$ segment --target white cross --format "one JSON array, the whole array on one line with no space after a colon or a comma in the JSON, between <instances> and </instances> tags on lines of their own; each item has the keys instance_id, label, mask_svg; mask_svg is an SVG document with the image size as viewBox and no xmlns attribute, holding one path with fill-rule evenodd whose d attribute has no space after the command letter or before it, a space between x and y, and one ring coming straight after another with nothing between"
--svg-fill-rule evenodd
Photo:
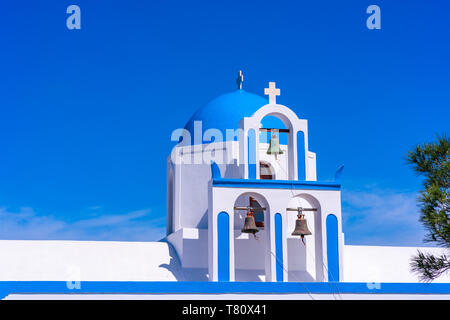
<instances>
[{"instance_id":1,"label":"white cross","mask_svg":"<svg viewBox=\"0 0 450 320\"><path fill-rule=\"evenodd\" d=\"M280 89L276 88L275 82L269 82L269 88L265 88L264 90L264 94L269 96L269 104L276 104L276 96L279 96L280 94Z\"/></svg>"}]
</instances>

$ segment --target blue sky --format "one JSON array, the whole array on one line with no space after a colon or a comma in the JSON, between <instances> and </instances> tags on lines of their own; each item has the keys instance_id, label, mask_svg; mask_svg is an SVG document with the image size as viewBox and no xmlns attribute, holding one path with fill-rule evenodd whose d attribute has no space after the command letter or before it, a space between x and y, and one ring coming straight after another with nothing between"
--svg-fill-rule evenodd
<instances>
[{"instance_id":1,"label":"blue sky","mask_svg":"<svg viewBox=\"0 0 450 320\"><path fill-rule=\"evenodd\" d=\"M159 240L165 233L165 160L174 144L169 141L173 129L183 127L195 110L220 94L234 90L237 70L244 70L246 90L262 95L268 81L276 81L281 93L278 101L296 111L299 116L309 120L310 150L317 153L318 179L331 179L339 164L345 164L343 184L343 211L346 242L352 244L421 245L423 236L415 200L422 183L405 163L404 156L414 145L432 140L436 134L448 131L450 91L450 45L448 39L450 28L450 6L445 2L413 1L228 1L43 1L2 3L0 17L0 239ZM381 30L367 30L365 9L373 3L381 7ZM67 30L66 9L72 3L81 7L81 30Z\"/></svg>"}]
</instances>

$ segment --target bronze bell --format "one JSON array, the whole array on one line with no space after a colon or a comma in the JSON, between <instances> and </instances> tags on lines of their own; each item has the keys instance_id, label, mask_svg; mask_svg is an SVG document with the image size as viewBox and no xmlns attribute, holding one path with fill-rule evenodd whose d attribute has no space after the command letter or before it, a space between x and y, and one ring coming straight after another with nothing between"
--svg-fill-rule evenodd
<instances>
[{"instance_id":1,"label":"bronze bell","mask_svg":"<svg viewBox=\"0 0 450 320\"><path fill-rule=\"evenodd\" d=\"M292 235L301 236L302 240L305 235L312 235L312 234L308 228L306 218L305 220L304 215L299 215L296 221L295 229L294 230L292 234Z\"/></svg>"},{"instance_id":2,"label":"bronze bell","mask_svg":"<svg viewBox=\"0 0 450 320\"><path fill-rule=\"evenodd\" d=\"M283 154L283 152L280 147L279 141L276 135L272 135L270 142L269 147L267 151L267 154L274 154L276 159L278 154Z\"/></svg>"},{"instance_id":3,"label":"bronze bell","mask_svg":"<svg viewBox=\"0 0 450 320\"><path fill-rule=\"evenodd\" d=\"M241 231L243 233L250 233L254 234L257 232L259 232L259 229L257 228L253 214L247 214L244 225Z\"/></svg>"}]
</instances>

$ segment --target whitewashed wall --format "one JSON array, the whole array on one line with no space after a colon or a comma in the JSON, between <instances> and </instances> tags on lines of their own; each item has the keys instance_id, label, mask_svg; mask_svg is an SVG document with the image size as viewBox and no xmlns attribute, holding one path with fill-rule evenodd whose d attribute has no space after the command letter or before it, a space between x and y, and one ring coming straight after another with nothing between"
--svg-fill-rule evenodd
<instances>
[{"instance_id":1,"label":"whitewashed wall","mask_svg":"<svg viewBox=\"0 0 450 320\"><path fill-rule=\"evenodd\" d=\"M414 247L376 246L367 246L345 245L344 258L344 282L419 282L418 276L410 271L410 265L411 257L415 255L418 249L424 252L429 252L437 255L445 252L444 248L436 248L424 247L420 248ZM450 282L450 272L433 281L434 282Z\"/></svg>"},{"instance_id":2,"label":"whitewashed wall","mask_svg":"<svg viewBox=\"0 0 450 320\"><path fill-rule=\"evenodd\" d=\"M205 277L201 278L196 273L181 269L176 255L166 242L125 242L103 241L64 241L0 240L0 281L63 281L72 280L73 272L78 266L80 273L81 281L148 281L207 280ZM393 247L344 245L344 273L346 282L418 282L418 277L410 272L409 267L410 258L418 249L414 247ZM441 248L419 248L424 251L439 254L445 250ZM450 275L446 274L433 282L450 282Z\"/></svg>"},{"instance_id":3,"label":"whitewashed wall","mask_svg":"<svg viewBox=\"0 0 450 320\"><path fill-rule=\"evenodd\" d=\"M95 281L176 281L180 268L176 257L166 242L125 242L103 241L30 241L0 240L0 281L79 281Z\"/></svg>"}]
</instances>

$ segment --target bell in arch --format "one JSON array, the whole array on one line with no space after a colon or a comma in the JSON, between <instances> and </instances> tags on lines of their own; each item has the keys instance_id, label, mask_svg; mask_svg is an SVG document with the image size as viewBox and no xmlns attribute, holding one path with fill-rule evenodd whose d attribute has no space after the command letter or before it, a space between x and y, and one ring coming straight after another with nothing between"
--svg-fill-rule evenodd
<instances>
[{"instance_id":1,"label":"bell in arch","mask_svg":"<svg viewBox=\"0 0 450 320\"><path fill-rule=\"evenodd\" d=\"M307 220L305 219L303 214L297 218L295 228L293 232L292 231L292 235L297 235L303 236L308 235L312 235L312 234L308 228L307 224Z\"/></svg>"},{"instance_id":2,"label":"bell in arch","mask_svg":"<svg viewBox=\"0 0 450 320\"><path fill-rule=\"evenodd\" d=\"M272 135L270 142L269 147L267 151L267 154L273 154L275 155L275 159L277 159L277 155L279 154L283 154L283 151L281 150L278 138L276 135Z\"/></svg>"},{"instance_id":3,"label":"bell in arch","mask_svg":"<svg viewBox=\"0 0 450 320\"><path fill-rule=\"evenodd\" d=\"M241 231L243 233L251 233L254 235L259 231L258 227L256 225L254 215L251 213L247 213L247 216L246 216L244 225Z\"/></svg>"},{"instance_id":4,"label":"bell in arch","mask_svg":"<svg viewBox=\"0 0 450 320\"><path fill-rule=\"evenodd\" d=\"M304 238L305 235L312 235L311 231L308 228L307 224L307 220L305 219L303 214L299 214L297 219L294 231L293 230L292 235L301 237L303 243L305 243Z\"/></svg>"},{"instance_id":5,"label":"bell in arch","mask_svg":"<svg viewBox=\"0 0 450 320\"><path fill-rule=\"evenodd\" d=\"M304 216L304 211L313 211L313 212L317 211L317 208L305 208L299 207L297 208L288 208L285 210L290 211L297 211L298 213L296 221L295 229L292 233L292 235L301 237L303 243L305 244L304 237L304 236L308 235L312 235L311 231L308 229L307 222Z\"/></svg>"},{"instance_id":6,"label":"bell in arch","mask_svg":"<svg viewBox=\"0 0 450 320\"><path fill-rule=\"evenodd\" d=\"M244 225L241 231L243 233L252 233L254 236L256 240L257 238L255 234L260 231L255 221L254 212L257 211L262 211L266 210L266 208L259 206L258 202L256 201L251 197L249 197L249 206L245 207L234 207L235 210L246 210L247 214L245 220ZM252 205L256 204L256 206Z\"/></svg>"}]
</instances>

